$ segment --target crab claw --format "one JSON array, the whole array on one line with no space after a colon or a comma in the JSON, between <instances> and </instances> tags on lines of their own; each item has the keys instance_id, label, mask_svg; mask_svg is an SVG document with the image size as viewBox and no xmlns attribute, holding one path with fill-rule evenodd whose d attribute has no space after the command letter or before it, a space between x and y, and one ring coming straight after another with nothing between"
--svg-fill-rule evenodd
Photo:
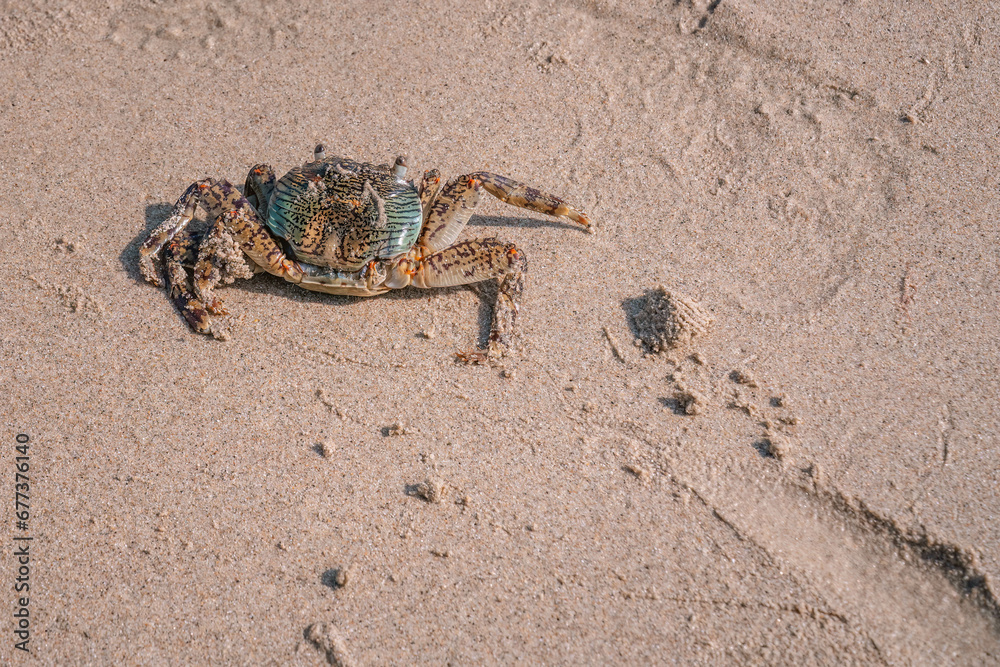
<instances>
[{"instance_id":1,"label":"crab claw","mask_svg":"<svg viewBox=\"0 0 1000 667\"><path fill-rule=\"evenodd\" d=\"M140 249L139 269L141 274L145 280L159 287L163 286L164 282L161 276L162 268L158 261L158 254L159 248L153 249L148 249L144 247Z\"/></svg>"}]
</instances>

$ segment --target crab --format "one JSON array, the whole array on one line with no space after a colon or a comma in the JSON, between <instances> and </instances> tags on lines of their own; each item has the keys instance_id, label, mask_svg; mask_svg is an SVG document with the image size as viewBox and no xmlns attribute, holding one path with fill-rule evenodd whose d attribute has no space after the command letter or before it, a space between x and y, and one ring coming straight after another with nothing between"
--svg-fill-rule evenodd
<instances>
[{"instance_id":1,"label":"crab","mask_svg":"<svg viewBox=\"0 0 1000 667\"><path fill-rule=\"evenodd\" d=\"M264 271L309 290L342 295L373 296L404 287L431 288L462 285L497 279L498 287L487 348L458 355L464 360L478 362L503 356L510 347L515 331L527 264L524 253L514 244L491 238L456 241L474 211L483 190L508 204L568 220L592 232L588 215L558 198L498 174L480 172L458 176L443 182L438 170L425 171L419 185L405 179L408 164L402 155L391 165L375 165L327 155L322 144L314 149L314 159L277 180L271 167L263 163L250 169L243 194L226 180L207 178L191 184L176 203L169 218L152 232L140 249L139 268L146 281L162 287L165 272L171 298L194 331L223 338L228 336L219 319L229 313L214 288ZM187 229L199 205L205 209L212 224L204 233Z\"/></svg>"}]
</instances>

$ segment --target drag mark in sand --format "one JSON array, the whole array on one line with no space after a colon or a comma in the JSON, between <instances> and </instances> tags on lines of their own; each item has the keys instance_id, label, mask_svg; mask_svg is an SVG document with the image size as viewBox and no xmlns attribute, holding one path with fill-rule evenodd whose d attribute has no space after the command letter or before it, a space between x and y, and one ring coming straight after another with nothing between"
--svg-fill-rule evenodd
<instances>
[{"instance_id":1,"label":"drag mark in sand","mask_svg":"<svg viewBox=\"0 0 1000 667\"><path fill-rule=\"evenodd\" d=\"M632 430L619 424L614 429L639 439L655 451L668 452L663 473L700 500L739 539L761 550L779 568L813 590L824 603L820 606L824 616L841 620L866 639L887 664L979 664L1000 661L1000 608L994 583L982 571L977 557L970 549L930 536L922 526L907 527L868 508L863 501L850 498L826 480L815 463L803 471L789 456L742 457L729 460L720 475L720 461L698 446L668 446L672 440L681 445L682 437L648 430L652 420L635 423ZM735 369L724 376L740 385L737 402L756 429L764 426L768 436L795 438L798 421L780 392L770 390L748 369ZM713 430L712 420L695 414L687 429L701 428L703 437ZM950 410L941 417L943 458L949 436ZM728 393L725 382L707 390L714 405ZM772 409L757 406L768 397ZM725 440L723 430L715 434Z\"/></svg>"},{"instance_id":2,"label":"drag mark in sand","mask_svg":"<svg viewBox=\"0 0 1000 667\"><path fill-rule=\"evenodd\" d=\"M965 550L907 530L831 490L795 486L773 474L764 474L748 483L746 477L719 476L687 484L713 511L716 517L732 529L740 539L755 544L775 560L801 576L825 598L833 611L866 634L889 664L907 663L919 656L928 664L948 664L958 657L1000 660L1000 606L987 578L977 570L976 558Z\"/></svg>"}]
</instances>

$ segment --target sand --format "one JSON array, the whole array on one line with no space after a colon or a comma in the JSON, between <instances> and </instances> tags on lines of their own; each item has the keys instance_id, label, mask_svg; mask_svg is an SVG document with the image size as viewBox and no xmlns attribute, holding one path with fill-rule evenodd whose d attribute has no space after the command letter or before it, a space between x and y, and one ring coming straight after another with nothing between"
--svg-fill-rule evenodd
<instances>
[{"instance_id":1,"label":"sand","mask_svg":"<svg viewBox=\"0 0 1000 667\"><path fill-rule=\"evenodd\" d=\"M4 497L0 663L31 664L995 664L1000 662L999 200L1000 16L991 3L594 2L376 3L132 2L13 1L0 16L0 175L2 429L0 463ZM251 165L269 162L280 174L308 160L318 141L335 154L380 164L405 153L412 173L494 171L549 191L590 213L595 233L486 198L462 238L496 236L518 243L529 264L517 349L499 365L456 364L454 354L485 343L495 288L404 289L369 299L310 293L266 275L219 289L231 312L227 342L192 333L166 294L140 278L137 249L190 183L210 175L241 185ZM647 294L658 286L705 309L712 330L657 353L636 342ZM19 528L13 504L18 434L28 435L29 520ZM30 544L27 604L14 593L23 545ZM28 615L28 654L15 647L20 609Z\"/></svg>"}]
</instances>

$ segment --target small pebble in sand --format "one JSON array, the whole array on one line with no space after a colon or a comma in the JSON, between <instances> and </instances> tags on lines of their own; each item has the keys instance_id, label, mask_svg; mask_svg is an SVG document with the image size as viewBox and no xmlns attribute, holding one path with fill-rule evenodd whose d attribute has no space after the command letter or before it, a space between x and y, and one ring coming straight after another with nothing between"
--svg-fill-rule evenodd
<instances>
[{"instance_id":1,"label":"small pebble in sand","mask_svg":"<svg viewBox=\"0 0 1000 667\"><path fill-rule=\"evenodd\" d=\"M334 578L334 582L338 588L345 588L354 579L355 569L355 565L351 564L337 568Z\"/></svg>"},{"instance_id":2,"label":"small pebble in sand","mask_svg":"<svg viewBox=\"0 0 1000 667\"><path fill-rule=\"evenodd\" d=\"M675 399L680 407L688 415L698 415L703 413L708 404L707 398L701 393L689 387L682 383L678 382L675 395Z\"/></svg>"},{"instance_id":3,"label":"small pebble in sand","mask_svg":"<svg viewBox=\"0 0 1000 667\"><path fill-rule=\"evenodd\" d=\"M631 474L639 480L644 482L649 479L649 472L644 468L636 464L628 463L623 466L624 470Z\"/></svg>"},{"instance_id":4,"label":"small pebble in sand","mask_svg":"<svg viewBox=\"0 0 1000 667\"><path fill-rule=\"evenodd\" d=\"M336 667L351 667L356 664L348 652L346 644L341 632L335 625L327 623L314 623L305 630L305 638L326 654L327 662Z\"/></svg>"},{"instance_id":5,"label":"small pebble in sand","mask_svg":"<svg viewBox=\"0 0 1000 667\"><path fill-rule=\"evenodd\" d=\"M759 383L753 374L748 369L735 369L730 374L730 378L735 382L750 387L755 388L759 387Z\"/></svg>"},{"instance_id":6,"label":"small pebble in sand","mask_svg":"<svg viewBox=\"0 0 1000 667\"><path fill-rule=\"evenodd\" d=\"M67 253L71 253L76 251L77 247L75 243L69 240L64 236L58 239L55 243L56 248L62 250Z\"/></svg>"},{"instance_id":7,"label":"small pebble in sand","mask_svg":"<svg viewBox=\"0 0 1000 667\"><path fill-rule=\"evenodd\" d=\"M767 453L771 456L780 461L784 460L792 454L792 448L787 439L775 434L769 434L763 439L762 443Z\"/></svg>"},{"instance_id":8,"label":"small pebble in sand","mask_svg":"<svg viewBox=\"0 0 1000 667\"><path fill-rule=\"evenodd\" d=\"M641 343L653 353L663 353L687 344L695 337L706 334L710 331L714 322L714 317L696 301L671 293L663 285L647 292L641 309L634 317L634 324Z\"/></svg>"},{"instance_id":9,"label":"small pebble in sand","mask_svg":"<svg viewBox=\"0 0 1000 667\"><path fill-rule=\"evenodd\" d=\"M433 503L440 503L444 496L445 492L445 485L440 479L430 478L416 485L414 492L428 502Z\"/></svg>"}]
</instances>

